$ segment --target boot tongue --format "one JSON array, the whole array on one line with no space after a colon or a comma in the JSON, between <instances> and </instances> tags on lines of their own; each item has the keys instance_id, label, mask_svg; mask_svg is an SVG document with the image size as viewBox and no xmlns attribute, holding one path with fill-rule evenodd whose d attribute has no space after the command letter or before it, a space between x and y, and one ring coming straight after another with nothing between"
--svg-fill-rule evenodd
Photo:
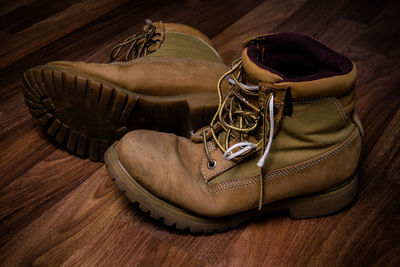
<instances>
[{"instance_id":1,"label":"boot tongue","mask_svg":"<svg viewBox=\"0 0 400 267\"><path fill-rule=\"evenodd\" d=\"M250 82L258 84L258 82L274 83L282 80L286 78L283 74L269 67L263 61L264 57L264 53L267 52L261 40L254 42L254 38L249 40L245 41L243 45L244 47L242 54L242 60L243 68L247 76L246 77Z\"/></svg>"}]
</instances>

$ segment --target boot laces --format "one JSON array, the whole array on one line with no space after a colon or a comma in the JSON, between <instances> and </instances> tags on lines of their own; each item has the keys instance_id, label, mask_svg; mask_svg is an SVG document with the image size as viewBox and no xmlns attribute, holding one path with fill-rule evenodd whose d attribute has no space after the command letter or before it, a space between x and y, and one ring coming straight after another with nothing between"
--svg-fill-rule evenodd
<instances>
[{"instance_id":1,"label":"boot laces","mask_svg":"<svg viewBox=\"0 0 400 267\"><path fill-rule=\"evenodd\" d=\"M208 128L202 134L205 153L208 160L207 168L212 169L216 167L216 161L211 157L207 143L208 138L212 138L215 143L222 152L224 159L231 160L249 155L261 147L262 151L262 155L256 165L261 168L260 179L260 188L259 209L262 209L263 199L263 173L262 169L268 156L272 144L274 133L274 95L273 91L269 92L267 99L262 107L258 108L255 102L258 101L259 89L259 85L249 85L238 80L244 80L241 58L232 63L232 68L219 79L218 86L219 106ZM259 126L263 126L264 137L268 131L268 141L265 145L265 138L252 138L257 140L254 142L248 141L250 135L257 136ZM223 98L222 94L221 84L226 77L231 87ZM260 120L264 121L263 125L260 125Z\"/></svg>"},{"instance_id":2,"label":"boot laces","mask_svg":"<svg viewBox=\"0 0 400 267\"><path fill-rule=\"evenodd\" d=\"M111 52L110 58L110 62L112 63L117 61L125 47L128 47L124 60L126 61L144 56L151 53L155 51L150 48L152 45L162 41L159 39L153 39L161 34L156 33L156 27L153 25L151 20L146 19L147 28L146 28L144 33L138 34L133 35L127 38L122 42L114 47Z\"/></svg>"},{"instance_id":3,"label":"boot laces","mask_svg":"<svg viewBox=\"0 0 400 267\"><path fill-rule=\"evenodd\" d=\"M256 148L256 144L255 144L251 142L246 141L244 142L240 142L231 146L225 151L223 155L224 159L229 160L230 160L241 155L250 150ZM257 163L258 168L259 167L263 167L264 165L272 144L274 129L274 107L273 105L274 97L272 94L269 101L269 107L270 119L269 123L270 123L269 137L267 145L264 152L262 156ZM235 149L238 148L239 147L242 149L234 153L230 153Z\"/></svg>"}]
</instances>

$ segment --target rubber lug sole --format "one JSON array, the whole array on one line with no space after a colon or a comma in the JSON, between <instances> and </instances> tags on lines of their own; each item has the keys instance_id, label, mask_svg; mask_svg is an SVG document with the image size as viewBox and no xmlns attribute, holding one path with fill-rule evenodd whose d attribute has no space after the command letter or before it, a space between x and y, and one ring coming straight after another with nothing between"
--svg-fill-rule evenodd
<instances>
[{"instance_id":1,"label":"rubber lug sole","mask_svg":"<svg viewBox=\"0 0 400 267\"><path fill-rule=\"evenodd\" d=\"M132 203L138 203L139 209L148 214L153 218L161 221L165 224L179 230L188 230L193 233L201 233L208 234L216 232L223 232L233 228L237 227L241 224L254 218L278 211L288 211L290 217L294 219L301 218L308 218L317 217L334 213L342 209L351 203L356 196L358 185L358 178L355 174L344 183L329 190L308 195L287 199L264 205L260 212L256 209L229 216L217 218L203 217L175 206L157 197L140 185L128 172L124 167L119 160L117 142L106 151L105 158L105 162L110 176L117 186L126 196Z\"/></svg>"},{"instance_id":2,"label":"rubber lug sole","mask_svg":"<svg viewBox=\"0 0 400 267\"><path fill-rule=\"evenodd\" d=\"M184 136L189 136L190 132L206 125L214 114L218 104L218 98L216 93L203 93L174 96L161 97L138 94L98 78L52 66L38 66L25 72L23 80L23 91L25 102L29 109L32 116L38 119L45 128L48 135L72 153L82 157L88 157L94 161L102 161L104 153L109 146L128 132L135 129L148 129L169 132Z\"/></svg>"}]
</instances>

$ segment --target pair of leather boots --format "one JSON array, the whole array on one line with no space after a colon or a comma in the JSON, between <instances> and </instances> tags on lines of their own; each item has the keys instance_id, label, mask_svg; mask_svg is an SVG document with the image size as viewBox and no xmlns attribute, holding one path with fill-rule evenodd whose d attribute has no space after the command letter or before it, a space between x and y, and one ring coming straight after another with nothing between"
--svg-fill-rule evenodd
<instances>
[{"instance_id":1,"label":"pair of leather boots","mask_svg":"<svg viewBox=\"0 0 400 267\"><path fill-rule=\"evenodd\" d=\"M354 90L357 73L353 62L313 39L296 33L285 33L262 35L244 41L242 56L227 68L207 37L195 29L181 24L148 22L142 33L129 37L111 51L111 64L94 64L60 61L32 68L24 73L23 88L26 104L54 140L63 145L71 152L95 161L104 159L110 175L118 187L133 202L138 202L141 210L171 226L196 232L224 231L252 218L275 211L287 210L291 218L308 218L334 213L347 205L357 196L357 167L363 139L362 126L354 110L355 98Z\"/></svg>"}]
</instances>

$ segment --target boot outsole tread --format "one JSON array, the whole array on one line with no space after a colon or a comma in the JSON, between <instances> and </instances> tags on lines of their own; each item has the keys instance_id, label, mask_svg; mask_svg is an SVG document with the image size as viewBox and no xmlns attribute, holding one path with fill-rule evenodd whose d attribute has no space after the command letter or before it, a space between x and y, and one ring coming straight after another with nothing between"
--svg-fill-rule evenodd
<instances>
[{"instance_id":1,"label":"boot outsole tread","mask_svg":"<svg viewBox=\"0 0 400 267\"><path fill-rule=\"evenodd\" d=\"M175 133L179 135L188 136L191 130L205 125L217 108L217 101L208 101L216 97L216 93L200 94L196 100L196 95L188 96L193 100L188 100L186 96L174 97L156 97L137 94L116 85L110 84L97 78L57 68L45 66L38 66L25 72L23 80L23 92L26 104L32 116L38 119L45 129L46 133L55 141L72 153L82 157L88 157L93 161L103 161L104 152L114 141L118 140L127 133L132 130L141 128L166 131ZM176 113L183 119L180 123L176 122ZM173 110L173 114L168 117L167 110ZM197 102L202 104L196 103L196 107L192 107L190 103Z\"/></svg>"}]
</instances>

